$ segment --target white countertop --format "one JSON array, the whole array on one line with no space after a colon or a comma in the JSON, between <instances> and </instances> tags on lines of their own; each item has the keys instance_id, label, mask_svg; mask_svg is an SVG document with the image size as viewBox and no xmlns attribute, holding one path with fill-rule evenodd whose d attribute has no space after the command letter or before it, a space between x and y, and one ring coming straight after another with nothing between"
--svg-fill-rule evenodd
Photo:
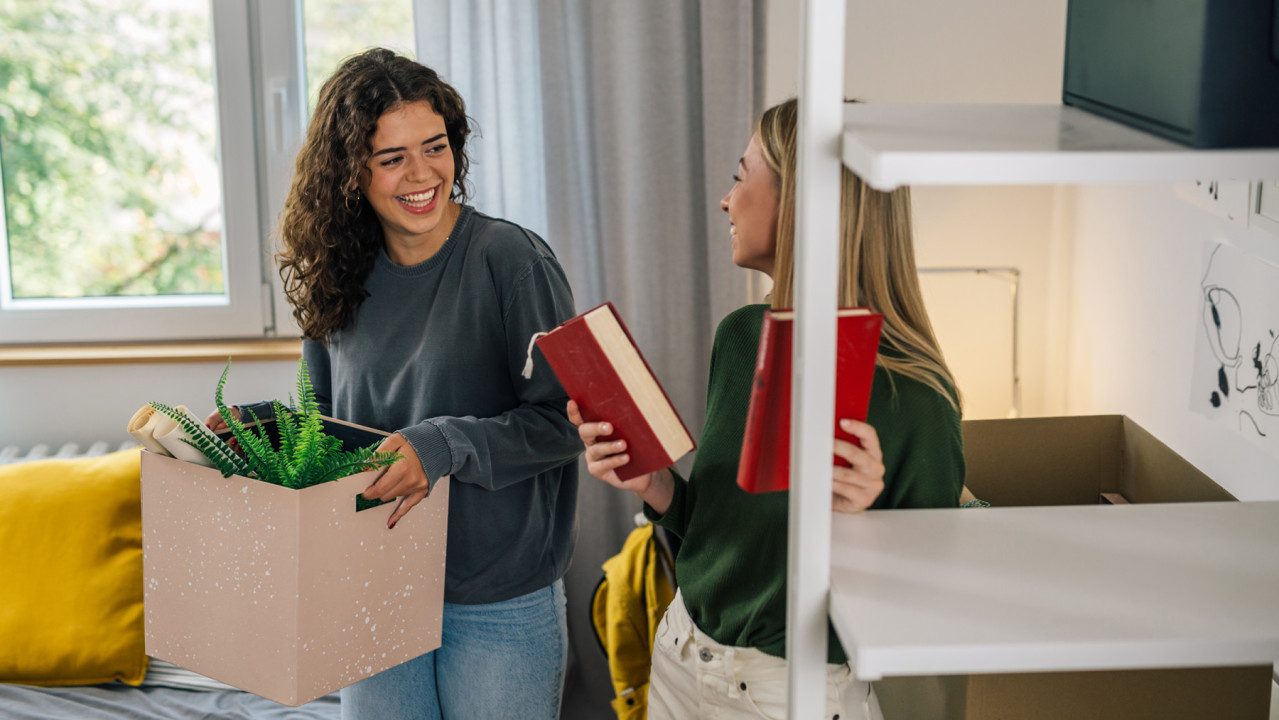
<instances>
[{"instance_id":1,"label":"white countertop","mask_svg":"<svg viewBox=\"0 0 1279 720\"><path fill-rule=\"evenodd\" d=\"M1270 664L1279 659L1279 501L876 511L855 515L835 514L832 530L831 618L859 678L870 681L885 676Z\"/></svg>"}]
</instances>

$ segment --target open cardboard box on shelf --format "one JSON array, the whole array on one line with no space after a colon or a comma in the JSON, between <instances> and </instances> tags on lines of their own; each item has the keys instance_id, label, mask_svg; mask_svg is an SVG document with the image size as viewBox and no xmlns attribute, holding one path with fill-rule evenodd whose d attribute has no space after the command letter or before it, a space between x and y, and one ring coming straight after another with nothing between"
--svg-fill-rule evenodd
<instances>
[{"instance_id":1,"label":"open cardboard box on shelf","mask_svg":"<svg viewBox=\"0 0 1279 720\"><path fill-rule=\"evenodd\" d=\"M146 451L142 458L142 510L146 650L148 654L286 705L301 705L440 646L449 488L448 478L439 479L432 492L390 530L385 525L397 502L356 512L356 497L374 481L376 470L297 490L237 475L224 478L219 471Z\"/></svg>"},{"instance_id":2,"label":"open cardboard box on shelf","mask_svg":"<svg viewBox=\"0 0 1279 720\"><path fill-rule=\"evenodd\" d=\"M1141 718L1168 720L1219 718L1267 720L1269 716L1272 666L1108 671L1014 673L942 676L888 677L874 683L886 720L1009 720L1027 718L1038 720L1131 720ZM1232 501L1234 497L1128 417L1115 415L964 421L967 485L976 497L996 507L1093 504L1126 500L1130 503Z\"/></svg>"}]
</instances>

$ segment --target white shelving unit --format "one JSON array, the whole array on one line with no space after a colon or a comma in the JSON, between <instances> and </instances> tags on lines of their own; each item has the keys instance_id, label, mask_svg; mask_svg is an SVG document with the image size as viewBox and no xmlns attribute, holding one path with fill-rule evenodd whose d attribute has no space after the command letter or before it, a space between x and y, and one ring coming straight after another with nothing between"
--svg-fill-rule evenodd
<instances>
[{"instance_id":1,"label":"white shelving unit","mask_svg":"<svg viewBox=\"0 0 1279 720\"><path fill-rule=\"evenodd\" d=\"M804 199L805 193L830 198L830 188L821 183L838 183L834 173L805 175L803 167L824 167L835 157L878 189L887 190L903 185L983 185L1172 182L1279 177L1279 150L1194 150L1065 105L994 105L842 104L843 65L820 60L844 57L844 0L803 0L801 5L800 120L799 139L800 181L797 202L797 235L803 237L796 265L797 291L811 294L797 296L797 339L795 346L791 477L806 479L791 490L790 541L789 676L790 718L819 717L825 645L812 599L820 592L825 598L839 633L856 627L844 613L877 613L876 607L856 607L831 597L832 534L828 461L830 450L827 423L805 419L830 417L828 401L833 392L833 357L833 301L827 301L837 258L830 221L832 209ZM844 117L842 133L832 133L822 119L841 106ZM1015 517L1022 508L1000 510ZM867 669L863 677L875 677L879 671ZM855 653L858 638L847 638ZM895 518L884 517L885 525L896 524ZM1046 659L1038 669L1054 665Z\"/></svg>"},{"instance_id":2,"label":"white shelving unit","mask_svg":"<svg viewBox=\"0 0 1279 720\"><path fill-rule=\"evenodd\" d=\"M796 284L794 302L796 314L792 370L792 412L790 477L808 480L793 484L789 498L787 624L788 687L787 702L789 718L819 718L825 705L825 669L830 578L831 496L830 458L834 449L830 421L834 414L835 331L838 296L838 232L840 221L840 179L842 167L838 151L842 124L843 62L821 62L822 58L843 58L846 0L801 0L801 49L797 154L796 237L817 240L797 243L794 273L804 281ZM822 431L810 432L804 418L829 418L816 424Z\"/></svg>"}]
</instances>

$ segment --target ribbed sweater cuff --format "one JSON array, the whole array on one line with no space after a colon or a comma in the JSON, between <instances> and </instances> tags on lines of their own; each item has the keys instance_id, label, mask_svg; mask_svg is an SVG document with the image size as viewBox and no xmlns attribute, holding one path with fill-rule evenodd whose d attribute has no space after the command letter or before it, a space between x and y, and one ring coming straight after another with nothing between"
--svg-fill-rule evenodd
<instances>
[{"instance_id":1,"label":"ribbed sweater cuff","mask_svg":"<svg viewBox=\"0 0 1279 720\"><path fill-rule=\"evenodd\" d=\"M452 473L452 451L441 428L429 422L424 422L398 431L409 441L416 453L432 489L439 478Z\"/></svg>"},{"instance_id":2,"label":"ribbed sweater cuff","mask_svg":"<svg viewBox=\"0 0 1279 720\"><path fill-rule=\"evenodd\" d=\"M264 421L274 419L275 417L274 407L271 401L265 401L239 405L241 422L248 423L255 421L253 420Z\"/></svg>"}]
</instances>

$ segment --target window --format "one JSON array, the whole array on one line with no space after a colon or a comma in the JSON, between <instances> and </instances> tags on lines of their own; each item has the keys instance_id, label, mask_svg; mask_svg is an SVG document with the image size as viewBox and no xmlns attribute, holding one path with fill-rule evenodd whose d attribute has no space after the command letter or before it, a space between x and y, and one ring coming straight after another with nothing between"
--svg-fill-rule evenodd
<instances>
[{"instance_id":1,"label":"window","mask_svg":"<svg viewBox=\"0 0 1279 720\"><path fill-rule=\"evenodd\" d=\"M272 262L274 222L285 196L306 119L308 99L341 58L372 44L383 44L405 53L413 48L413 1L265 0L63 0L57 3L0 2L0 185L0 344L132 340L164 340L295 335Z\"/></svg>"},{"instance_id":2,"label":"window","mask_svg":"<svg viewBox=\"0 0 1279 720\"><path fill-rule=\"evenodd\" d=\"M308 112L313 109L321 85L345 57L373 46L382 46L409 57L416 57L414 46L414 9L412 0L384 0L374 3L359 3L348 0L304 0L303 9L305 32L305 65Z\"/></svg>"},{"instance_id":3,"label":"window","mask_svg":"<svg viewBox=\"0 0 1279 720\"><path fill-rule=\"evenodd\" d=\"M250 105L248 52L236 59L230 51L247 47L247 18L230 11L236 3L210 5L169 0L78 0L54 4L10 2L0 19L6 41L0 49L6 84L0 87L0 175L3 179L4 235L0 248L0 343L258 335L263 334L260 253L249 243L230 242L252 223L257 210L254 194L232 191L229 180L254 171L252 148L243 149L235 139L252 136L252 120L228 118L228 111Z\"/></svg>"},{"instance_id":4,"label":"window","mask_svg":"<svg viewBox=\"0 0 1279 720\"><path fill-rule=\"evenodd\" d=\"M9 19L18 41L7 45L8 63L7 114L0 161L5 171L10 298L23 301L87 298L224 294L220 201L214 134L212 64L208 8L197 4L166 9L154 2L137 4L127 17L120 8L104 5L32 10L37 5L22 5ZM80 43L85 27L112 27L94 42Z\"/></svg>"}]
</instances>

